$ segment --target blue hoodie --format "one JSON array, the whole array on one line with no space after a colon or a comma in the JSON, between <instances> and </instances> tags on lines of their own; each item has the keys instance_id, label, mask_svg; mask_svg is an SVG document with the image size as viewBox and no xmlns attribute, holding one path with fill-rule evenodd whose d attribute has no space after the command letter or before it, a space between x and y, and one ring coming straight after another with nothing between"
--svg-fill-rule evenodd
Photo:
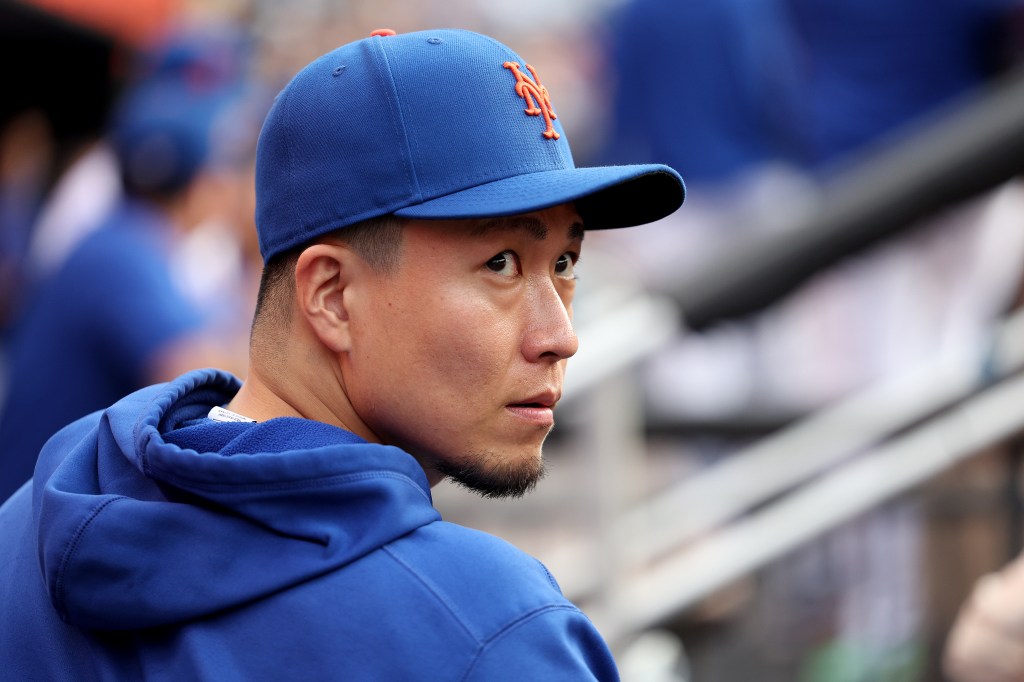
<instances>
[{"instance_id":1,"label":"blue hoodie","mask_svg":"<svg viewBox=\"0 0 1024 682\"><path fill-rule=\"evenodd\" d=\"M563 596L541 563L493 536L442 521L432 504L426 476L413 458L397 448L367 443L347 431L314 421L286 418L260 423L220 423L205 418L211 406L227 404L240 385L234 376L204 369L140 391L63 429L44 446L32 481L0 507L0 661L9 679L324 680L612 680L618 677L608 649L588 619Z\"/></svg>"}]
</instances>

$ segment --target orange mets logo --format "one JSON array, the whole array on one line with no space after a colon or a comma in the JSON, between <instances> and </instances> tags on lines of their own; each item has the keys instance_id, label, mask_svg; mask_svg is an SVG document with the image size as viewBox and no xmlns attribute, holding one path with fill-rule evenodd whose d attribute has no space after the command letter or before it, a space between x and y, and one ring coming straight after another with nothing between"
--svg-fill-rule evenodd
<instances>
[{"instance_id":1,"label":"orange mets logo","mask_svg":"<svg viewBox=\"0 0 1024 682\"><path fill-rule=\"evenodd\" d=\"M524 113L534 116L543 116L547 128L542 133L545 138L558 140L560 136L558 132L554 130L552 121L558 117L553 110L547 89L542 85L534 68L526 63L526 68L532 76L532 80L521 72L519 62L504 62L503 67L509 69L515 75L516 81L515 90L517 95L523 98L527 106Z\"/></svg>"}]
</instances>

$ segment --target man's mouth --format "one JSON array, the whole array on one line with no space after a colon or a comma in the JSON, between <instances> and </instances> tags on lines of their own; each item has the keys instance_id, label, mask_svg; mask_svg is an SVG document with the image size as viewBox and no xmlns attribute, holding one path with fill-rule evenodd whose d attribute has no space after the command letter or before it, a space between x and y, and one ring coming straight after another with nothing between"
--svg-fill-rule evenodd
<instances>
[{"instance_id":1,"label":"man's mouth","mask_svg":"<svg viewBox=\"0 0 1024 682\"><path fill-rule=\"evenodd\" d=\"M546 389L523 399L506 405L507 410L518 418L536 426L550 428L554 423L554 408L561 396L559 391L555 389Z\"/></svg>"}]
</instances>

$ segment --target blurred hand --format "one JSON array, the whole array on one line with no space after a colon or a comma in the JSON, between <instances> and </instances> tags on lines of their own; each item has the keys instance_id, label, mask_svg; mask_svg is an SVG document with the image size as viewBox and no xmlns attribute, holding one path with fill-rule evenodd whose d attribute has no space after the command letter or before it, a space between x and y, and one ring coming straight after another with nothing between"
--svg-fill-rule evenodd
<instances>
[{"instance_id":1,"label":"blurred hand","mask_svg":"<svg viewBox=\"0 0 1024 682\"><path fill-rule=\"evenodd\" d=\"M998 573L985 576L979 580L968 600L961 610L949 636L944 654L944 667L947 675L957 682L1024 682L1024 558L1019 558Z\"/></svg>"}]
</instances>

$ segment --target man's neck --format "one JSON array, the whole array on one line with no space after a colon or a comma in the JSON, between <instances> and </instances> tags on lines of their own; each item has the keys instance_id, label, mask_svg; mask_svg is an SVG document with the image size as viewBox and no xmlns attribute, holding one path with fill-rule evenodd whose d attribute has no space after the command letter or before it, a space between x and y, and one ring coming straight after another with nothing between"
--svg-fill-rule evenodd
<instances>
[{"instance_id":1,"label":"man's neck","mask_svg":"<svg viewBox=\"0 0 1024 682\"><path fill-rule=\"evenodd\" d=\"M226 408L256 421L265 421L279 417L295 417L313 420L341 427L352 432L370 442L380 442L379 438L365 426L355 413L337 382L326 381L332 374L325 370L314 378L302 376L300 369L292 368L276 373L261 372L257 364L251 363L246 380Z\"/></svg>"},{"instance_id":2,"label":"man's neck","mask_svg":"<svg viewBox=\"0 0 1024 682\"><path fill-rule=\"evenodd\" d=\"M257 421L266 421L273 418L289 416L296 417L305 417L300 410L268 388L260 379L258 374L250 370L248 377L234 397L227 406L227 409Z\"/></svg>"}]
</instances>

